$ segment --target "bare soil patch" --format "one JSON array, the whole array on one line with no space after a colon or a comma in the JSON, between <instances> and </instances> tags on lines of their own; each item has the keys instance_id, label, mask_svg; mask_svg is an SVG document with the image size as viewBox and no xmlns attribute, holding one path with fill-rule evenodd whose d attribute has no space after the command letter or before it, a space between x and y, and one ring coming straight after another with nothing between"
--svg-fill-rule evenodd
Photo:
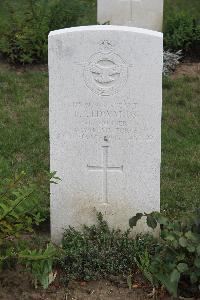
<instances>
[{"instance_id":1,"label":"bare soil patch","mask_svg":"<svg viewBox=\"0 0 200 300\"><path fill-rule=\"evenodd\" d=\"M150 291L149 289L145 291L140 288L134 288L130 290L125 286L117 285L105 280L86 282L71 282L68 287L62 287L56 282L46 291L40 288L35 289L30 277L19 267L15 271L11 270L7 270L1 273L0 278L0 299L3 300L144 300L149 299L148 294ZM160 297L156 299L169 300L170 298Z\"/></svg>"},{"instance_id":2,"label":"bare soil patch","mask_svg":"<svg viewBox=\"0 0 200 300\"><path fill-rule=\"evenodd\" d=\"M200 75L200 62L194 62L186 61L177 66L176 70L175 71L172 75L172 78L175 79L181 76L193 76Z\"/></svg>"}]
</instances>

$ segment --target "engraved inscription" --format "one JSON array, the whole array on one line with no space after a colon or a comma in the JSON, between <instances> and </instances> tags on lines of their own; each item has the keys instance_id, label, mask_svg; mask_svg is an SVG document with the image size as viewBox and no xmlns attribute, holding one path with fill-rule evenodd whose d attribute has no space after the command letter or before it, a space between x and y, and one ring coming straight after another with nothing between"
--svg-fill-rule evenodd
<instances>
[{"instance_id":1,"label":"engraved inscription","mask_svg":"<svg viewBox=\"0 0 200 300\"><path fill-rule=\"evenodd\" d=\"M136 126L133 125L136 123L137 111L137 103L131 102L124 103L120 102L116 102L115 104L111 104L99 102L74 102L69 106L70 118L74 119L76 125L71 128L70 136L74 138L79 138L84 140L93 139L97 140L102 141L104 136L108 136L109 140L120 140L124 138L132 139L136 139Z\"/></svg>"},{"instance_id":2,"label":"engraved inscription","mask_svg":"<svg viewBox=\"0 0 200 300\"><path fill-rule=\"evenodd\" d=\"M123 172L123 165L115 167L113 166L108 166L108 146L102 146L103 151L102 158L102 166L91 166L87 165L88 170L91 171L100 172L98 171L103 172L102 190L103 198L103 202L105 205L109 203L108 200L108 173L109 171L114 172Z\"/></svg>"}]
</instances>

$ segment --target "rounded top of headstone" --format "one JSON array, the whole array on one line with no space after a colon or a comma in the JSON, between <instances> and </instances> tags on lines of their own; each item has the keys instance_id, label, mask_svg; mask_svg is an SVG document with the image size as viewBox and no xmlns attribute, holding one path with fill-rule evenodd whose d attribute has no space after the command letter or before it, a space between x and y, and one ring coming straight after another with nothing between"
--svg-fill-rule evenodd
<instances>
[{"instance_id":1,"label":"rounded top of headstone","mask_svg":"<svg viewBox=\"0 0 200 300\"><path fill-rule=\"evenodd\" d=\"M58 30L52 31L49 33L49 37L57 35L70 33L77 32L96 31L112 31L131 32L141 34L149 35L161 38L163 37L163 34L160 32L147 29L140 28L136 27L123 26L111 25L93 25L89 26L83 26L67 28Z\"/></svg>"}]
</instances>

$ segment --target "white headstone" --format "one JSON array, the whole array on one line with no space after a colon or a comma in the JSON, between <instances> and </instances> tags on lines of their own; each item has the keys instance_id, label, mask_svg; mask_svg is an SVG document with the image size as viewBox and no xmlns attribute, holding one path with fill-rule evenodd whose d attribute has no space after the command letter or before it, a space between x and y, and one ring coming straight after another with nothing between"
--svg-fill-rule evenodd
<instances>
[{"instance_id":1,"label":"white headstone","mask_svg":"<svg viewBox=\"0 0 200 300\"><path fill-rule=\"evenodd\" d=\"M162 33L130 27L112 26L90 26L59 30L50 33L49 40L50 107L50 126L51 170L55 171L62 180L60 184L51 186L51 222L52 238L55 242L59 242L63 232L69 225L79 229L82 224L93 224L96 219L96 212L101 211L111 227L124 229L128 228L129 218L138 212L150 212L160 209L160 171L161 149L161 116L162 94ZM137 230L142 232L145 227L142 223Z\"/></svg>"},{"instance_id":2,"label":"white headstone","mask_svg":"<svg viewBox=\"0 0 200 300\"><path fill-rule=\"evenodd\" d=\"M114 25L122 25L138 27L158 31L162 31L163 15L163 0L98 0L97 10L98 12L98 23L103 24L109 22L109 24Z\"/></svg>"}]
</instances>

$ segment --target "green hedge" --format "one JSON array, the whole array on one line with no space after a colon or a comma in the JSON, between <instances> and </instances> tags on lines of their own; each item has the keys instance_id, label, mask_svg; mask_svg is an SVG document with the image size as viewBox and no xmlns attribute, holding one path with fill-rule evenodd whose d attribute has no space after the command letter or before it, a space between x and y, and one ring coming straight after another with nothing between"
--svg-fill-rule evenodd
<instances>
[{"instance_id":1,"label":"green hedge","mask_svg":"<svg viewBox=\"0 0 200 300\"><path fill-rule=\"evenodd\" d=\"M193 54L198 55L200 51L200 26L194 18L186 12L182 12L172 11L171 14L167 15L165 20L164 27L164 44L165 48L175 51L182 50L184 54L189 55Z\"/></svg>"},{"instance_id":2,"label":"green hedge","mask_svg":"<svg viewBox=\"0 0 200 300\"><path fill-rule=\"evenodd\" d=\"M0 52L11 62L25 64L25 63L46 62L47 60L47 39L48 33L52 30L84 24L90 24L96 18L95 14L89 14L88 12L95 11L95 6L93 0L15 0L2 0L0 11Z\"/></svg>"}]
</instances>

